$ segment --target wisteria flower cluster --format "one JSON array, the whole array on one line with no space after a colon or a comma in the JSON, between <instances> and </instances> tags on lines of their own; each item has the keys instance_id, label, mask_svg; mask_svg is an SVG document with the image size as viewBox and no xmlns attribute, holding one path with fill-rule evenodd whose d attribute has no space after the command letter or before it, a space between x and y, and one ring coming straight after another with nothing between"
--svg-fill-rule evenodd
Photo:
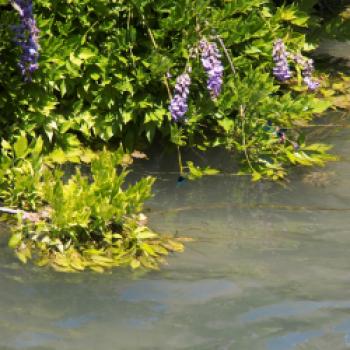
<instances>
[{"instance_id":1,"label":"wisteria flower cluster","mask_svg":"<svg viewBox=\"0 0 350 350\"><path fill-rule=\"evenodd\" d=\"M283 82L289 80L291 77L291 73L288 62L287 57L288 57L288 53L282 40L278 39L274 44L273 49L273 59L275 63L275 67L273 69L273 73L275 77L279 80Z\"/></svg>"},{"instance_id":2,"label":"wisteria flower cluster","mask_svg":"<svg viewBox=\"0 0 350 350\"><path fill-rule=\"evenodd\" d=\"M299 54L291 55L287 50L281 38L275 41L273 48L273 59L275 63L275 67L273 69L273 73L276 78L280 81L284 82L290 79L292 75L288 62L288 56L292 57L295 63L301 67L301 71L304 83L307 85L309 90L312 91L316 90L319 87L320 83L316 80L311 77L314 71L314 63L312 59L306 58Z\"/></svg>"},{"instance_id":3,"label":"wisteria flower cluster","mask_svg":"<svg viewBox=\"0 0 350 350\"><path fill-rule=\"evenodd\" d=\"M188 110L188 102L189 90L191 83L191 79L188 73L186 72L177 77L174 96L170 104L169 109L173 119L176 121L182 119Z\"/></svg>"},{"instance_id":4,"label":"wisteria flower cluster","mask_svg":"<svg viewBox=\"0 0 350 350\"><path fill-rule=\"evenodd\" d=\"M15 34L15 41L22 49L22 55L18 64L25 81L31 81L33 72L39 68L38 60L39 58L39 30L36 24L36 21L33 14L33 7L32 0L13 0L11 2L14 8L16 9L20 16L20 24L13 27Z\"/></svg>"},{"instance_id":5,"label":"wisteria flower cluster","mask_svg":"<svg viewBox=\"0 0 350 350\"><path fill-rule=\"evenodd\" d=\"M301 67L301 71L303 78L304 83L308 86L309 90L313 91L317 89L320 85L320 83L316 80L312 78L312 75L314 71L314 61L311 59L307 59L302 56L303 55L297 54L293 56L293 58L296 63L297 64Z\"/></svg>"},{"instance_id":6,"label":"wisteria flower cluster","mask_svg":"<svg viewBox=\"0 0 350 350\"><path fill-rule=\"evenodd\" d=\"M204 68L208 76L207 87L213 99L216 99L219 95L222 87L223 81L223 75L224 69L223 65L221 61L221 55L219 51L215 42L209 42L205 39L202 39L199 44L199 47L201 51L201 61Z\"/></svg>"},{"instance_id":7,"label":"wisteria flower cluster","mask_svg":"<svg viewBox=\"0 0 350 350\"><path fill-rule=\"evenodd\" d=\"M224 68L221 59L221 55L215 42L209 42L205 39L201 39L198 47L193 51L198 53L198 49L201 51L201 61L204 69L208 76L207 87L213 100L215 100L220 94L223 82L223 76ZM176 83L174 95L169 106L169 110L174 121L179 121L184 117L188 110L188 99L191 82L190 73L192 69L187 69L187 71L179 76L176 81ZM195 56L192 52L191 58L195 58ZM172 77L168 72L167 77Z\"/></svg>"}]
</instances>

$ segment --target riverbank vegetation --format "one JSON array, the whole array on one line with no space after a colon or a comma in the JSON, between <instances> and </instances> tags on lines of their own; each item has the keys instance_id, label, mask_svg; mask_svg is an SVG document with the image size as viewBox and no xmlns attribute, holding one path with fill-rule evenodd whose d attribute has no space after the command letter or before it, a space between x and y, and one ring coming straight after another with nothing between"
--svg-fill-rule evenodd
<instances>
[{"instance_id":1,"label":"riverbank vegetation","mask_svg":"<svg viewBox=\"0 0 350 350\"><path fill-rule=\"evenodd\" d=\"M59 270L70 271L82 270L86 267L96 270L121 265L156 267L169 251L181 251L184 246L177 240L158 236L143 223L142 204L150 195L154 179L146 178L131 186L124 185L129 154L136 150L146 151L152 144L178 153L179 179L193 179L216 174L217 170L209 168L202 169L192 163L182 164L181 149L191 147L203 151L209 148L224 147L234 154L240 163L240 173L251 174L253 179L284 179L292 165L317 166L335 158L328 151L330 147L319 142L309 143L304 132L309 123L334 105L334 98L343 95L349 84L347 78L338 74L336 82L331 82L328 72L317 70L311 56L315 45L307 39L308 27L313 25L305 2L282 5L269 0L216 1L212 0L124 0L107 2L102 0L34 0L0 0L0 128L1 148L0 169L0 197L4 205L20 210L10 245L24 262L33 256L39 265L49 264ZM91 168L85 176L77 169L71 177L64 176L62 164L85 162Z\"/></svg>"}]
</instances>

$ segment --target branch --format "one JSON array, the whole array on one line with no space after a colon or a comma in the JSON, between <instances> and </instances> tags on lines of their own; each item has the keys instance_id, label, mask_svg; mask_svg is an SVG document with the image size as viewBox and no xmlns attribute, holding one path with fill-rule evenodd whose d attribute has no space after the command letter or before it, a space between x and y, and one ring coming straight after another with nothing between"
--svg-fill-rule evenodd
<instances>
[{"instance_id":1,"label":"branch","mask_svg":"<svg viewBox=\"0 0 350 350\"><path fill-rule=\"evenodd\" d=\"M49 216L49 210L45 209L40 212L32 212L26 211L19 209L15 209L4 207L0 207L0 212L8 214L15 215L21 214L23 220L27 220L32 222L34 223L39 221L42 219L47 219Z\"/></svg>"}]
</instances>

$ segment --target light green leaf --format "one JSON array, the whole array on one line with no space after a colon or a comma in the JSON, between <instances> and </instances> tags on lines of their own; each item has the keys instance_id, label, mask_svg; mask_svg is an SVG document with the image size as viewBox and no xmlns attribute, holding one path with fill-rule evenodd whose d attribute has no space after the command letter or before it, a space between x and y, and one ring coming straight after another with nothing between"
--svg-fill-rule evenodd
<instances>
[{"instance_id":1,"label":"light green leaf","mask_svg":"<svg viewBox=\"0 0 350 350\"><path fill-rule=\"evenodd\" d=\"M14 145L14 148L16 157L21 158L25 157L27 155L28 147L28 141L26 137L26 136L23 135L19 137Z\"/></svg>"}]
</instances>

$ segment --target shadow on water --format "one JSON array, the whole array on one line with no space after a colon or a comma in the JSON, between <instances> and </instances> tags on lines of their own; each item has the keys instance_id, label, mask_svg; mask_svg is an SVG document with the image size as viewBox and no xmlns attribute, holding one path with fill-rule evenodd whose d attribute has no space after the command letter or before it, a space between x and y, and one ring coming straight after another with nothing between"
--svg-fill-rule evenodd
<instances>
[{"instance_id":1,"label":"shadow on water","mask_svg":"<svg viewBox=\"0 0 350 350\"><path fill-rule=\"evenodd\" d=\"M67 275L20 264L6 247L5 233L1 241L0 272L0 350L37 350L182 349L206 350L255 349L279 350L300 349L345 349L350 347L350 264L349 260L350 228L350 127L342 127L323 134L327 141L335 145L334 152L341 156L341 160L322 169L296 170L288 187L270 183L252 183L249 178L229 175L230 165L225 152L210 154L206 157L210 164L224 169L226 174L201 180L176 187L176 159L158 152L150 161L136 164L134 175L157 174L158 178L153 199L147 204L151 226L158 231L194 237L197 241L188 244L185 253L169 257L168 264L161 271L142 274L117 269L107 276L89 273Z\"/></svg>"}]
</instances>

